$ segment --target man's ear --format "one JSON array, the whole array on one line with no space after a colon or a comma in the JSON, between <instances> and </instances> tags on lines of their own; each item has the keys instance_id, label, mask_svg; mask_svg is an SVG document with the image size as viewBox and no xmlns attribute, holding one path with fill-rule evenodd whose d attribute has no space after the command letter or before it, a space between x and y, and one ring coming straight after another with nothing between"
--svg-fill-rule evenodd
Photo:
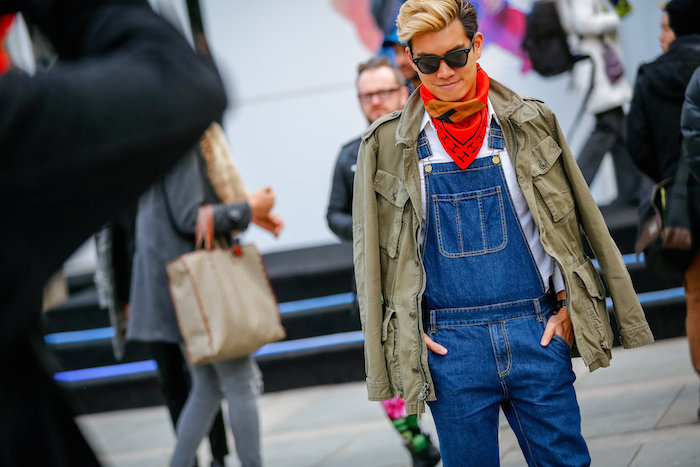
<instances>
[{"instance_id":1,"label":"man's ear","mask_svg":"<svg viewBox=\"0 0 700 467\"><path fill-rule=\"evenodd\" d=\"M473 38L473 45L472 50L474 54L475 60L478 60L481 56L483 49L484 38L482 32L476 32Z\"/></svg>"},{"instance_id":2,"label":"man's ear","mask_svg":"<svg viewBox=\"0 0 700 467\"><path fill-rule=\"evenodd\" d=\"M412 60L413 58L409 47L407 45L405 48L405 52L409 60L409 63L416 73L419 73L419 71L417 67L413 61Z\"/></svg>"}]
</instances>

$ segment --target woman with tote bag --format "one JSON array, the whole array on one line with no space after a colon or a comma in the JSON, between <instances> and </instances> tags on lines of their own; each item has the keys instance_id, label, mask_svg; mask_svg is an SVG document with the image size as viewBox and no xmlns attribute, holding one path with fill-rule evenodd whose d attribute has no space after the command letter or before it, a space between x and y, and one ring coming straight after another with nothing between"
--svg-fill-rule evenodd
<instances>
[{"instance_id":1,"label":"woman with tote bag","mask_svg":"<svg viewBox=\"0 0 700 467\"><path fill-rule=\"evenodd\" d=\"M199 209L203 205L212 205L214 233L218 241L226 242L232 232L245 230L252 221L277 236L284 225L281 219L271 212L275 198L273 190L268 187L258 190L248 198L228 154L223 134L217 123L207 131L201 142L163 181L153 187L140 198L136 224L136 248L132 277L128 338L148 342L167 342L183 344L170 292L166 264L195 249L195 234ZM194 464L197 448L209 430L223 398L227 399L230 424L234 435L237 453L244 467L261 466L259 425L256 401L261 383L260 371L251 356L191 366L192 387L177 424L177 443L170 465L190 467ZM231 202L235 198L243 201Z\"/></svg>"}]
</instances>

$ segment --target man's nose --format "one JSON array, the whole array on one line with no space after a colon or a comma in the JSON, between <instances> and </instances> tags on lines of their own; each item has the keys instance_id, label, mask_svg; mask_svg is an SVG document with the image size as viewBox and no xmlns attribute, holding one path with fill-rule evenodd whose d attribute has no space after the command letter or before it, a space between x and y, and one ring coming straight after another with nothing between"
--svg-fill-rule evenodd
<instances>
[{"instance_id":1,"label":"man's nose","mask_svg":"<svg viewBox=\"0 0 700 467\"><path fill-rule=\"evenodd\" d=\"M451 76L454 72L454 70L448 66L444 60L441 60L440 63L438 70L436 73L439 78L445 78Z\"/></svg>"}]
</instances>

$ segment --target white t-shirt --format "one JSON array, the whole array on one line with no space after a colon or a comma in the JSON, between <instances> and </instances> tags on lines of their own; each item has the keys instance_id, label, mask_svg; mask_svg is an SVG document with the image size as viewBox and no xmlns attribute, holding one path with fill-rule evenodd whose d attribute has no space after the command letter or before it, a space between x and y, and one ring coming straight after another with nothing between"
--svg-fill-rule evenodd
<instances>
[{"instance_id":1,"label":"white t-shirt","mask_svg":"<svg viewBox=\"0 0 700 467\"><path fill-rule=\"evenodd\" d=\"M528 206L520 189L512 162L506 149L492 149L488 147L488 138L484 138L484 142L476 158L491 157L498 154L500 158L506 181L521 227L541 275L545 287L549 287L549 281L551 276L556 293L564 289L565 285L560 270L554 267L556 263L545 251L540 241L539 232L534 222ZM421 127L425 132L432 153L430 157L418 161L421 186L421 195L423 226L426 225L427 219L426 191L424 173L424 165L429 159L430 165L454 161L445 150L440 142L431 118L428 113L424 112ZM488 100L488 121L490 125L492 115L500 125L497 116L493 110L490 100ZM425 227L421 231L421 244L423 243L425 234Z\"/></svg>"}]
</instances>

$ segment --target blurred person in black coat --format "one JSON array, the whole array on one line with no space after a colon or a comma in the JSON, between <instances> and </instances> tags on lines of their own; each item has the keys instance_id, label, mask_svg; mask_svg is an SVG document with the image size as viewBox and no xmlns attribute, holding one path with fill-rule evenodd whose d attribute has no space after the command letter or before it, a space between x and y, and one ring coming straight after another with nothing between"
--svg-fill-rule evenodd
<instances>
[{"instance_id":1,"label":"blurred person in black coat","mask_svg":"<svg viewBox=\"0 0 700 467\"><path fill-rule=\"evenodd\" d=\"M696 373L700 376L700 247L700 195L700 181L687 174L687 167L678 165L681 159L681 115L686 89L694 71L700 64L700 0L673 0L665 4L661 23L660 44L664 53L651 62L639 67L634 89L634 95L628 117L628 150L638 168L656 183L669 179L673 181L669 192L664 220L665 226L689 227L693 245L687 256L693 259L684 272L684 284L687 305L686 326L691 358Z\"/></svg>"},{"instance_id":2,"label":"blurred person in black coat","mask_svg":"<svg viewBox=\"0 0 700 467\"><path fill-rule=\"evenodd\" d=\"M0 194L2 198L0 240L0 350L4 360L0 382L0 465L97 466L98 462L73 421L73 414L52 378L39 325L42 287L48 278L88 236L116 214L135 204L139 194L170 169L197 141L210 122L220 118L227 102L219 75L210 60L195 53L178 32L152 12L145 2L97 0L12 0L0 2L0 14L19 11L46 34L62 59L51 71L31 77L13 71L0 77Z\"/></svg>"}]
</instances>

